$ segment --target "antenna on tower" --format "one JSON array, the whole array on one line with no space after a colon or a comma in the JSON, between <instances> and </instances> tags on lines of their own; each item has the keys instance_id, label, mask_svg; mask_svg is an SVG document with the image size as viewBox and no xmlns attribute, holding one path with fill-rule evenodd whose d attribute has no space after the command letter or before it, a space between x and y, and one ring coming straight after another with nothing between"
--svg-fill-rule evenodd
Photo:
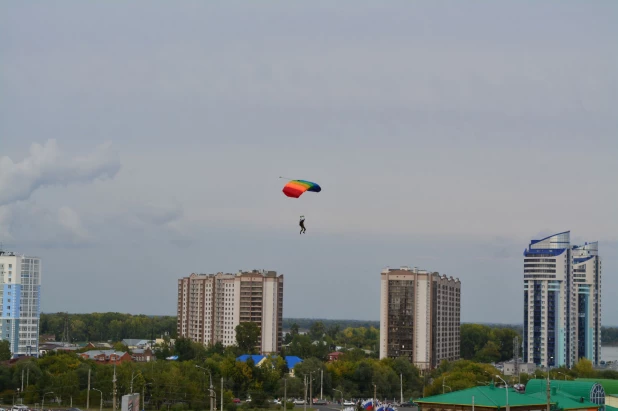
<instances>
[{"instance_id":1,"label":"antenna on tower","mask_svg":"<svg viewBox=\"0 0 618 411\"><path fill-rule=\"evenodd\" d=\"M513 340L513 354L514 368L514 372L518 379L518 384L520 381L519 360L519 337L515 336Z\"/></svg>"}]
</instances>

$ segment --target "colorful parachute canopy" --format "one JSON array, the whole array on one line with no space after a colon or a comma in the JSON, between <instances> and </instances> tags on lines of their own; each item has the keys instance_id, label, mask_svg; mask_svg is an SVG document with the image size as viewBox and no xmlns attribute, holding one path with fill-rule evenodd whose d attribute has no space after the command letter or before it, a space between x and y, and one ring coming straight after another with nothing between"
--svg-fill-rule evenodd
<instances>
[{"instance_id":1,"label":"colorful parachute canopy","mask_svg":"<svg viewBox=\"0 0 618 411\"><path fill-rule=\"evenodd\" d=\"M303 193L307 191L316 192L321 192L321 187L317 184L309 181L301 180L292 180L285 185L282 191L286 196L295 198L299 198Z\"/></svg>"}]
</instances>

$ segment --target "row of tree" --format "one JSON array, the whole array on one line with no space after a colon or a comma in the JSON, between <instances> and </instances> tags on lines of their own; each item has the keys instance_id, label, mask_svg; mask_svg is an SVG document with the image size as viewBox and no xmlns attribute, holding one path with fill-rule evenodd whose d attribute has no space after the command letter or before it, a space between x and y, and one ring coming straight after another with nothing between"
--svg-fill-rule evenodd
<instances>
[{"instance_id":1,"label":"row of tree","mask_svg":"<svg viewBox=\"0 0 618 411\"><path fill-rule=\"evenodd\" d=\"M341 399L341 390L344 399L373 397L375 383L378 399L400 400L401 390L405 400L441 393L445 388L453 391L490 383L498 374L511 383L518 382L512 377L503 376L492 365L463 360L442 363L438 368L422 375L416 367L404 359L379 359L362 357L358 349L346 352L339 361L326 362L316 358L308 358L294 367L292 376L282 356L270 356L259 366L250 359L245 362L237 361L238 347L203 347L207 355L185 360L181 357L189 345L182 344L174 346L172 353L181 356L178 361L161 360L148 363L124 363L117 366L100 364L90 360L85 360L73 353L51 353L42 358L22 360L12 366L0 365L0 400L10 403L20 399L26 404L59 402L65 406L70 403L78 407L85 407L88 396L88 380L90 375L90 398L91 406L98 405L100 399L108 409L113 397L113 376L116 372L118 398L131 392L143 393L146 408L206 409L209 400L208 389L212 384L218 403L223 397L224 407L230 411L236 408L232 398L252 398L251 407L261 407L268 398L280 398L287 394L288 398L303 398L306 389L313 398ZM571 369L551 370L551 378L563 378L562 372L570 379L581 377L618 379L618 371L595 371L589 360L582 360ZM521 374L520 383L526 383L529 378L546 378L542 371L534 375Z\"/></svg>"},{"instance_id":2,"label":"row of tree","mask_svg":"<svg viewBox=\"0 0 618 411\"><path fill-rule=\"evenodd\" d=\"M70 314L62 313L41 314L41 334L54 334L57 340L82 341L120 341L127 338L144 338L159 337L167 334L172 338L176 338L176 316L151 316L114 313ZM377 350L379 335L379 322L375 321L293 319L284 319L283 328L290 331L284 336L285 344L293 343L296 336L308 335L310 342L321 340L326 343L328 350L335 346L352 347L373 351ZM463 323L461 327L461 352L462 358L483 362L489 362L509 359L513 356L512 337L522 334L522 327L515 325L485 324L471 324ZM307 338L296 338L295 351L299 356L306 355L322 357L322 349L315 352L307 344ZM618 345L618 327L602 327L602 345Z\"/></svg>"},{"instance_id":3,"label":"row of tree","mask_svg":"<svg viewBox=\"0 0 618 411\"><path fill-rule=\"evenodd\" d=\"M41 314L40 323L40 334L53 334L58 341L69 340L66 342L81 341L119 341L130 338L146 339L159 337L166 334L174 338L177 331L177 320L175 316L157 316L135 315L109 312L105 313L75 314L57 313Z\"/></svg>"}]
</instances>

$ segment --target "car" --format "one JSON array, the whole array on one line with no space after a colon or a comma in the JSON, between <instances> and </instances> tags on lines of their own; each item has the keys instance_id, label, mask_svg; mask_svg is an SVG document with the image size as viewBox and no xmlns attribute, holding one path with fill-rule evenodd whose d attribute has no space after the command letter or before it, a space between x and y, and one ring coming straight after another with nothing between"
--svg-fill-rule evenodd
<instances>
[{"instance_id":1,"label":"car","mask_svg":"<svg viewBox=\"0 0 618 411\"><path fill-rule=\"evenodd\" d=\"M306 401L305 401L301 399L297 399L292 402L296 405L302 405L306 404Z\"/></svg>"},{"instance_id":2,"label":"car","mask_svg":"<svg viewBox=\"0 0 618 411\"><path fill-rule=\"evenodd\" d=\"M343 404L345 406L354 406L355 404L355 402L349 400L345 400Z\"/></svg>"},{"instance_id":3,"label":"car","mask_svg":"<svg viewBox=\"0 0 618 411\"><path fill-rule=\"evenodd\" d=\"M313 403L315 405L327 405L327 401L323 399L316 399L318 400L314 400Z\"/></svg>"},{"instance_id":4,"label":"car","mask_svg":"<svg viewBox=\"0 0 618 411\"><path fill-rule=\"evenodd\" d=\"M241 403L241 400L238 398L234 398L233 401L233 403L237 404Z\"/></svg>"}]
</instances>

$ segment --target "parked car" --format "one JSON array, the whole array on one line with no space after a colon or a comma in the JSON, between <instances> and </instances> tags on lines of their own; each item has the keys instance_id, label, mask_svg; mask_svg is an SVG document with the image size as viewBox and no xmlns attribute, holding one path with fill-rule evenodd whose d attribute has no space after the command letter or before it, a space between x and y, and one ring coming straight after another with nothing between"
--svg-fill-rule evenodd
<instances>
[{"instance_id":1,"label":"parked car","mask_svg":"<svg viewBox=\"0 0 618 411\"><path fill-rule=\"evenodd\" d=\"M355 402L349 400L345 400L343 404L345 406L354 406L355 404Z\"/></svg>"},{"instance_id":2,"label":"parked car","mask_svg":"<svg viewBox=\"0 0 618 411\"><path fill-rule=\"evenodd\" d=\"M234 398L233 401L236 405L237 404L241 403L241 400L238 398Z\"/></svg>"},{"instance_id":3,"label":"parked car","mask_svg":"<svg viewBox=\"0 0 618 411\"><path fill-rule=\"evenodd\" d=\"M297 405L302 405L306 404L306 401L305 401L301 399L296 399L295 401L294 399L294 404Z\"/></svg>"}]
</instances>

